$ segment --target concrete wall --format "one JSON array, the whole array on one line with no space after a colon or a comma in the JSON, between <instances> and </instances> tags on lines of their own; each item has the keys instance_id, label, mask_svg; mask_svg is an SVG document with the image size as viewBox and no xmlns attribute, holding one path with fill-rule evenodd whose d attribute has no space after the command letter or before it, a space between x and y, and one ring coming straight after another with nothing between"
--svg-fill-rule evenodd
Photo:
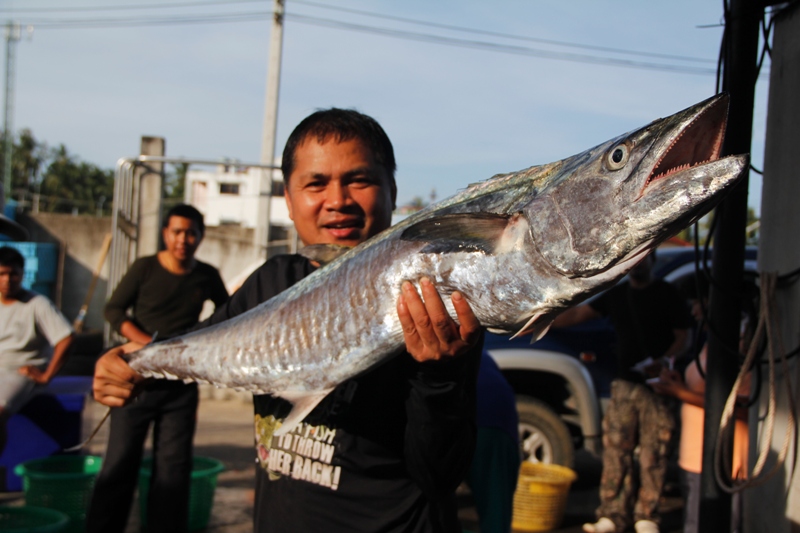
<instances>
[{"instance_id":1,"label":"concrete wall","mask_svg":"<svg viewBox=\"0 0 800 533\"><path fill-rule=\"evenodd\" d=\"M772 55L762 198L759 267L764 272L786 273L800 267L800 247L796 241L800 230L800 211L797 206L800 193L800 97L800 4L795 3L776 18ZM796 468L797 432L796 426L792 431L791 447L786 462L766 484L744 491L746 533L784 533L800 531L800 471ZM791 398L783 382L785 375L778 368L777 407L774 436L768 443L765 426L769 388L766 366L762 365L761 390L757 409L751 409L750 424L750 463L752 468L757 453L767 445L771 450L765 471L771 470L784 441L789 413L789 399L800 407L800 389L798 385L799 360L795 357L789 361L788 377L793 381ZM789 351L800 345L800 281L780 287L776 291L776 317L784 348Z\"/></svg>"},{"instance_id":2,"label":"concrete wall","mask_svg":"<svg viewBox=\"0 0 800 533\"><path fill-rule=\"evenodd\" d=\"M244 228L237 226L220 226L207 228L206 234L196 256L200 260L218 268L224 281L227 285L249 267L258 261L258 256L252 242L254 229L250 228Z\"/></svg>"},{"instance_id":3,"label":"concrete wall","mask_svg":"<svg viewBox=\"0 0 800 533\"><path fill-rule=\"evenodd\" d=\"M70 321L76 318L87 294L94 270L98 262L104 237L111 231L111 217L76 216L60 214L41 214L20 217L20 222L31 232L30 241L35 242L50 242L60 244L65 252L61 288L61 310ZM108 266L106 261L103 268L91 301L85 323L85 330L100 330L103 326L102 309L105 300Z\"/></svg>"}]
</instances>

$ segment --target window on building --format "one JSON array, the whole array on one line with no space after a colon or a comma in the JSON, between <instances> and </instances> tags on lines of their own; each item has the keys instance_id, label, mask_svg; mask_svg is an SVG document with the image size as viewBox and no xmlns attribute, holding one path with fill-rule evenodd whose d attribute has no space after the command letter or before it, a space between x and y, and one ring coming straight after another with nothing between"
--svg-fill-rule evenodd
<instances>
[{"instance_id":1,"label":"window on building","mask_svg":"<svg viewBox=\"0 0 800 533\"><path fill-rule=\"evenodd\" d=\"M239 189L240 185L237 183L221 183L219 191L221 195L222 194L239 195Z\"/></svg>"}]
</instances>

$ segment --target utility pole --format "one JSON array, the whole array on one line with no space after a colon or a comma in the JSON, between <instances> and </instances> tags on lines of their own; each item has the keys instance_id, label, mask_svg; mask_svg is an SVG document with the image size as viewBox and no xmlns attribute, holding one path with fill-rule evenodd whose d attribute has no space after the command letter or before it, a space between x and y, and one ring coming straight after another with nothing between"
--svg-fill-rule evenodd
<instances>
[{"instance_id":1,"label":"utility pole","mask_svg":"<svg viewBox=\"0 0 800 533\"><path fill-rule=\"evenodd\" d=\"M269 55L261 152L261 163L270 165L274 165L275 145L282 51L284 8L285 0L274 0L274 8ZM268 247L270 232L270 212L272 192L273 169L262 169L259 186L258 213L258 220L254 235L254 246L260 258L267 259L269 251Z\"/></svg>"},{"instance_id":2,"label":"utility pole","mask_svg":"<svg viewBox=\"0 0 800 533\"><path fill-rule=\"evenodd\" d=\"M730 461L715 457L715 447L719 432L719 425L727 396L732 389L739 367L739 346L745 246L745 229L747 222L748 170L743 178L716 209L717 227L715 231L709 311L709 333L706 378L703 453L699 531L730 531L731 497L718 486L714 473L716 460L731 465ZM723 89L731 94L727 131L721 155L750 153L751 146L760 18L763 13L763 3L748 0L731 0L725 23ZM734 439L732 433L725 438Z\"/></svg>"},{"instance_id":3,"label":"utility pole","mask_svg":"<svg viewBox=\"0 0 800 533\"><path fill-rule=\"evenodd\" d=\"M2 180L3 186L0 192L0 208L4 207L7 199L10 199L12 182L13 132L14 84L16 45L20 38L20 23L8 22L6 26L6 59L4 105L4 160Z\"/></svg>"}]
</instances>

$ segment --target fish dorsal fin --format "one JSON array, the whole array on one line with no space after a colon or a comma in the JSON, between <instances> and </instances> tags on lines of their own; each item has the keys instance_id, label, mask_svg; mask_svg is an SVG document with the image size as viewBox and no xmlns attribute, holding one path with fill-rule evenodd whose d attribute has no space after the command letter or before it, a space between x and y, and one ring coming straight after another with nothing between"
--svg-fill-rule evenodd
<instances>
[{"instance_id":1,"label":"fish dorsal fin","mask_svg":"<svg viewBox=\"0 0 800 533\"><path fill-rule=\"evenodd\" d=\"M446 253L470 251L481 251L487 254L492 254L508 224L509 216L487 213L465 213L443 215L424 220L413 225L406 229L401 236L402 240L427 242L429 244L420 252L427 253Z\"/></svg>"},{"instance_id":2,"label":"fish dorsal fin","mask_svg":"<svg viewBox=\"0 0 800 533\"><path fill-rule=\"evenodd\" d=\"M302 421L333 389L331 388L318 391L306 392L300 394L282 393L280 396L293 404L291 411L282 421L280 427L276 429L274 434L278 436L286 434L299 425Z\"/></svg>"},{"instance_id":3,"label":"fish dorsal fin","mask_svg":"<svg viewBox=\"0 0 800 533\"><path fill-rule=\"evenodd\" d=\"M351 247L334 244L316 244L306 246L300 249L298 253L310 260L318 263L323 266L333 261L351 249Z\"/></svg>"},{"instance_id":4,"label":"fish dorsal fin","mask_svg":"<svg viewBox=\"0 0 800 533\"><path fill-rule=\"evenodd\" d=\"M554 318L545 316L545 313L537 313L516 333L510 338L513 339L523 335L532 334L531 344L541 339L549 330Z\"/></svg>"}]
</instances>

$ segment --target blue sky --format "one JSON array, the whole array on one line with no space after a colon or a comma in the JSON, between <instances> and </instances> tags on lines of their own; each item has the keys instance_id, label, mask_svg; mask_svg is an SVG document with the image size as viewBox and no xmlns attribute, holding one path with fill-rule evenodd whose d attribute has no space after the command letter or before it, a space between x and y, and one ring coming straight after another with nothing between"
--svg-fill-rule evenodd
<instances>
[{"instance_id":1,"label":"blue sky","mask_svg":"<svg viewBox=\"0 0 800 533\"><path fill-rule=\"evenodd\" d=\"M278 154L293 126L313 110L327 106L354 107L377 118L392 137L398 162L399 204L418 196L428 199L433 189L440 200L471 183L496 174L561 159L705 99L715 93L714 71L722 33L722 2L717 0L625 1L575 0L505 0L494 2L467 0L333 0L326 2L287 0L277 138ZM259 161L270 26L265 14L272 9L272 0L212 3L208 0L163 0L162 4L192 4L176 8L108 11L53 11L58 9L94 6L153 6L156 0L5 0L0 3L0 18L34 25L33 35L17 45L15 129L30 128L37 138L51 145L64 144L79 158L109 168L120 158L136 155L142 134L166 137L167 155L210 159L233 158L250 162ZM244 22L93 28L52 28L54 20L173 17L243 13ZM768 64L757 87L752 159L758 169L763 165ZM760 212L760 176L751 174L750 204ZM647 63L658 68L622 67L611 61ZM446 29L440 25L480 30L494 35ZM566 54L589 56L588 62L566 60ZM626 50L649 55L627 55L609 49ZM556 41L582 47L549 44L541 41ZM414 24L400 19L425 22L441 26Z\"/></svg>"}]
</instances>

